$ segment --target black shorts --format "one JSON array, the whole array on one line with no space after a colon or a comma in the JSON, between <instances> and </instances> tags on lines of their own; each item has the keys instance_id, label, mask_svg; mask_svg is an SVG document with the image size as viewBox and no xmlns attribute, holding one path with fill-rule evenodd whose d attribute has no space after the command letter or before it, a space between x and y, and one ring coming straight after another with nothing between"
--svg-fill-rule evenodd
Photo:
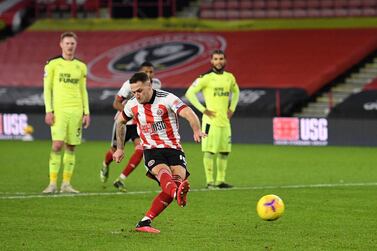
<instances>
[{"instance_id":1,"label":"black shorts","mask_svg":"<svg viewBox=\"0 0 377 251\"><path fill-rule=\"evenodd\" d=\"M148 171L146 176L153 178L155 177L152 175L154 177L151 177L151 170L156 166L159 164L165 164L169 166L179 165L186 169L186 179L190 174L187 169L185 155L182 151L176 149L168 148L156 148L152 149L144 149L144 156L145 166Z\"/></svg>"},{"instance_id":2,"label":"black shorts","mask_svg":"<svg viewBox=\"0 0 377 251\"><path fill-rule=\"evenodd\" d=\"M137 132L137 125L135 124L131 125L126 125L126 132L124 140L124 144L125 143L131 139L133 142L136 138L140 138ZM114 122L112 137L112 147L116 148L117 143L116 134L116 122Z\"/></svg>"}]
</instances>

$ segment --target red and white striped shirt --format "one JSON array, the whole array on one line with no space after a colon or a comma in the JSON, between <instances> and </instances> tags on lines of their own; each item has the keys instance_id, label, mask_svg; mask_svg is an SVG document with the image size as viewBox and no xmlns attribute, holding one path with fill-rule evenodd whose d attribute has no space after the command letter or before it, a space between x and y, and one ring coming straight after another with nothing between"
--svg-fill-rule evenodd
<instances>
[{"instance_id":1,"label":"red and white striped shirt","mask_svg":"<svg viewBox=\"0 0 377 251\"><path fill-rule=\"evenodd\" d=\"M177 116L181 110L188 106L181 101L178 97L171 93L160 90L153 90L153 95L150 101L146 104L139 104L135 97L131 98L126 104L124 108L123 115L128 120L133 117L136 120L138 133L142 142L143 149L162 148L170 148L182 150L182 147L180 143L180 136L178 132L179 125Z\"/></svg>"},{"instance_id":2,"label":"red and white striped shirt","mask_svg":"<svg viewBox=\"0 0 377 251\"><path fill-rule=\"evenodd\" d=\"M133 97L133 96L130 85L129 80L125 81L122 86L115 97L124 105L127 101ZM157 90L160 89L161 89L161 85L162 85L160 80L156 78L152 78L151 82L152 86L152 88ZM127 125L132 125L137 123L133 120L131 120L127 122ZM115 121L121 112L118 111L115 115L114 119Z\"/></svg>"}]
</instances>

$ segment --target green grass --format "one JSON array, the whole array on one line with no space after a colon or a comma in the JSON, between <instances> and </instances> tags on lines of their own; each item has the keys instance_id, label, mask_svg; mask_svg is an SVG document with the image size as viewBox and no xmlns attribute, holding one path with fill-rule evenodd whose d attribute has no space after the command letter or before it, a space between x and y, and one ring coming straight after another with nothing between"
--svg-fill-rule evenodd
<instances>
[{"instance_id":1,"label":"green grass","mask_svg":"<svg viewBox=\"0 0 377 251\"><path fill-rule=\"evenodd\" d=\"M134 226L148 208L158 189L157 184L144 176L144 169L141 165L127 180L128 193L118 195L110 185L104 189L99 180L99 170L108 142L86 142L77 149L77 165L72 184L88 196L65 197L38 196L48 182L48 170L47 166L50 141L22 142L0 141L0 212L0 234L1 250L375 250L377 243L375 236L375 221L377 169L377 148L337 147L289 147L258 145L234 145L228 168L228 181L238 188L231 190L205 191L205 183L200 145L184 144L191 175L190 180L193 190L189 195L189 205L181 209L174 203L154 221L154 226L162 231L159 235L144 234L133 231ZM285 201L286 211L282 218L273 222L263 221L257 217L255 210L257 200L263 195L272 193L279 195ZM110 182L117 177L123 165L112 165ZM329 187L309 187L316 184L333 184Z\"/></svg>"},{"instance_id":2,"label":"green grass","mask_svg":"<svg viewBox=\"0 0 377 251\"><path fill-rule=\"evenodd\" d=\"M377 17L353 17L349 18L324 18L282 19L263 19L241 20L231 20L231 21L195 19L162 18L156 19L45 19L39 20L27 29L33 31L60 31L65 30L92 31L107 30L111 31L124 30L152 30L175 31L224 31L247 30L293 29L320 29L343 28L373 28L377 27Z\"/></svg>"}]
</instances>

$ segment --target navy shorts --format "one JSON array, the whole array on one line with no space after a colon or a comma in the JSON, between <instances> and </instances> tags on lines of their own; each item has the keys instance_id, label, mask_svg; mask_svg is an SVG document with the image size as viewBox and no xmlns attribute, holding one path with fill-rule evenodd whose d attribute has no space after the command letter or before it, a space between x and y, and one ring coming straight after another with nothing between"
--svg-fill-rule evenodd
<instances>
[{"instance_id":1,"label":"navy shorts","mask_svg":"<svg viewBox=\"0 0 377 251\"><path fill-rule=\"evenodd\" d=\"M190 174L187 169L187 165L185 157L185 154L181 151L176 149L168 148L155 148L153 149L144 149L144 156L145 166L148 171L147 176L152 178L155 179L155 177L151 174L151 170L156 166L159 164L165 164L170 167L170 166L179 165L186 169L186 179Z\"/></svg>"}]
</instances>

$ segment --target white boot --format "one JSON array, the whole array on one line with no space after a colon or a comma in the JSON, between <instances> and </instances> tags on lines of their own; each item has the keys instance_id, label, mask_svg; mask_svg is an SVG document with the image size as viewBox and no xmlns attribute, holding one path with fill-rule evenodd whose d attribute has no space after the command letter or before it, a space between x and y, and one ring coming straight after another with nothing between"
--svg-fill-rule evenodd
<instances>
[{"instance_id":1,"label":"white boot","mask_svg":"<svg viewBox=\"0 0 377 251\"><path fill-rule=\"evenodd\" d=\"M44 194L53 194L58 192L56 184L50 184L41 192Z\"/></svg>"},{"instance_id":2,"label":"white boot","mask_svg":"<svg viewBox=\"0 0 377 251\"><path fill-rule=\"evenodd\" d=\"M79 191L74 189L71 184L67 183L63 183L60 189L60 193L76 193L74 194L80 193Z\"/></svg>"}]
</instances>

